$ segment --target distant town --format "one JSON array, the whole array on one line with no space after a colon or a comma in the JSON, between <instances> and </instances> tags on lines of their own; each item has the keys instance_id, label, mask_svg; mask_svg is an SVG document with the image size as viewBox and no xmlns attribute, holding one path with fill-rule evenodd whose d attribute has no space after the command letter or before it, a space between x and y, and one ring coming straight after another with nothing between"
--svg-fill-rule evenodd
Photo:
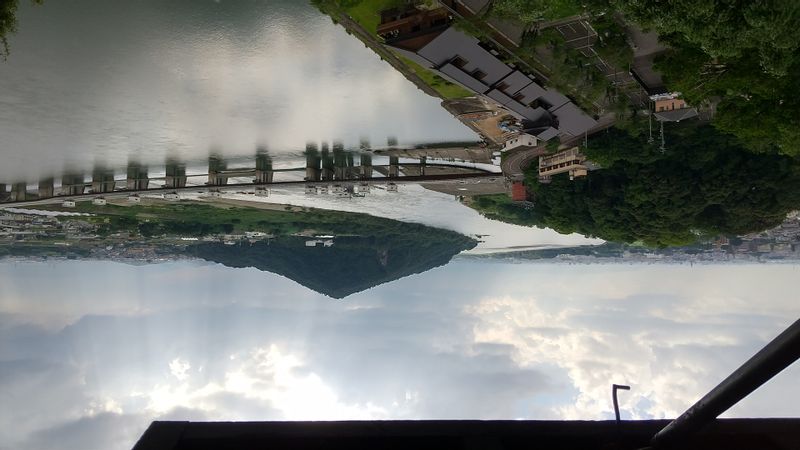
<instances>
[{"instance_id":1,"label":"distant town","mask_svg":"<svg viewBox=\"0 0 800 450\"><path fill-rule=\"evenodd\" d=\"M617 243L607 243L602 245L544 249L473 256L469 258L494 258L506 260L552 262L558 263L592 264L603 263L684 264L705 263L800 263L800 212L792 212L780 226L761 232L735 237L720 237L703 241L693 245L660 249L653 249L641 246Z\"/></svg>"}]
</instances>

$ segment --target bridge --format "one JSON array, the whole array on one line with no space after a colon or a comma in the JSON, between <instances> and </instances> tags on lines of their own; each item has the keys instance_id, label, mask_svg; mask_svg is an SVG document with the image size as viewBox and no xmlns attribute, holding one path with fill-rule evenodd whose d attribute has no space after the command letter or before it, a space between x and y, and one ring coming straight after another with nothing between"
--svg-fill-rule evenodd
<instances>
[{"instance_id":1,"label":"bridge","mask_svg":"<svg viewBox=\"0 0 800 450\"><path fill-rule=\"evenodd\" d=\"M29 191L27 182L16 182L9 185L0 184L0 206L21 206L77 200L131 196L146 193L177 194L183 191L207 192L229 190L254 189L256 193L267 193L269 187L339 183L382 183L386 184L451 182L473 178L500 177L500 173L485 168L471 167L443 161L430 161L425 157L421 157L414 162L400 161L400 157L388 156L388 164L373 164L371 153L346 152L335 148L331 153L324 146L321 152L312 147L305 152L306 164L300 167L275 168L269 155L263 152L257 152L253 166L229 168L226 160L217 156L209 156L207 170L201 173L187 174L186 164L176 160L167 160L164 166L163 176L150 176L148 167L134 162L128 164L125 178L118 178L112 169L96 168L92 171L90 181L84 173L65 173L60 178L60 185L56 185L54 176L39 180L37 189ZM304 175L302 180L275 180L275 174L296 173Z\"/></svg>"}]
</instances>

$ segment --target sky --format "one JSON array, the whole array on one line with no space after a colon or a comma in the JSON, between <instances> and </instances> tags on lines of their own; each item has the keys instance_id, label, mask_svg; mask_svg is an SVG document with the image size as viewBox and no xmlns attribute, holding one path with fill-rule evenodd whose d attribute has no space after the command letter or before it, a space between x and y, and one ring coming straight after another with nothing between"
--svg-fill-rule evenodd
<instances>
[{"instance_id":1,"label":"sky","mask_svg":"<svg viewBox=\"0 0 800 450\"><path fill-rule=\"evenodd\" d=\"M2 262L0 270L0 449L129 449L151 420L450 419L608 419L613 417L610 384L630 384L633 390L619 394L623 418L660 418L678 415L800 315L794 289L799 267L788 265L583 265L519 263L461 258L432 271L392 282L338 301L324 297L278 275L191 260L139 266L97 261ZM728 412L735 417L798 416L800 393L797 363Z\"/></svg>"}]
</instances>

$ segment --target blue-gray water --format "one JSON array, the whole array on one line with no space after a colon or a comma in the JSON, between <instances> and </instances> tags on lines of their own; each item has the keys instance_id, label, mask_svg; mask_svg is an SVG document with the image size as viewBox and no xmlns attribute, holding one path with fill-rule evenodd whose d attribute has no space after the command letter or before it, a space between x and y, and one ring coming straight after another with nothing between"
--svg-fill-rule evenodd
<instances>
[{"instance_id":1,"label":"blue-gray water","mask_svg":"<svg viewBox=\"0 0 800 450\"><path fill-rule=\"evenodd\" d=\"M130 157L160 164L167 155L202 160L211 150L226 155L253 155L256 146L264 145L274 154L302 149L306 142L339 139L354 146L362 135L381 145L391 134L404 143L473 140L477 137L439 106L439 101L422 93L364 45L305 2L268 0L214 1L158 1L57 0L33 7L28 1L20 1L19 32L10 38L11 56L0 68L0 179L24 177L34 182L40 175L59 174L65 166L86 169L99 162L114 167L124 165Z\"/></svg>"}]
</instances>

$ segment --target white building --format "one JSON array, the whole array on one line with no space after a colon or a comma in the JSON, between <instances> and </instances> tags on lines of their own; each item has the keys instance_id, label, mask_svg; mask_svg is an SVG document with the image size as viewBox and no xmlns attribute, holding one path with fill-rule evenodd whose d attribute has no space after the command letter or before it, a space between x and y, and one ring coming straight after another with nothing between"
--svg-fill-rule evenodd
<instances>
[{"instance_id":1,"label":"white building","mask_svg":"<svg viewBox=\"0 0 800 450\"><path fill-rule=\"evenodd\" d=\"M140 203L141 201L141 197L137 195L134 194L127 197L127 201L133 203Z\"/></svg>"},{"instance_id":2,"label":"white building","mask_svg":"<svg viewBox=\"0 0 800 450\"><path fill-rule=\"evenodd\" d=\"M386 186L386 191L389 192L398 192L398 185L394 183L388 183Z\"/></svg>"},{"instance_id":3,"label":"white building","mask_svg":"<svg viewBox=\"0 0 800 450\"><path fill-rule=\"evenodd\" d=\"M106 199L99 197L98 198L94 198L92 201L92 204L98 206L105 206L107 203Z\"/></svg>"},{"instance_id":4,"label":"white building","mask_svg":"<svg viewBox=\"0 0 800 450\"><path fill-rule=\"evenodd\" d=\"M180 197L178 193L174 192L172 193L168 193L164 195L164 198L167 200L172 201L176 201L180 200Z\"/></svg>"},{"instance_id":5,"label":"white building","mask_svg":"<svg viewBox=\"0 0 800 450\"><path fill-rule=\"evenodd\" d=\"M269 197L270 195L270 190L266 188L262 187L257 187L255 190L255 196L262 197Z\"/></svg>"},{"instance_id":6,"label":"white building","mask_svg":"<svg viewBox=\"0 0 800 450\"><path fill-rule=\"evenodd\" d=\"M504 144L502 151L504 152L523 147L535 147L538 145L538 141L536 137L530 134L522 133L507 140Z\"/></svg>"},{"instance_id":7,"label":"white building","mask_svg":"<svg viewBox=\"0 0 800 450\"><path fill-rule=\"evenodd\" d=\"M316 195L318 192L318 187L311 185L306 185L305 188L305 194L308 195Z\"/></svg>"},{"instance_id":8,"label":"white building","mask_svg":"<svg viewBox=\"0 0 800 450\"><path fill-rule=\"evenodd\" d=\"M66 200L62 202L62 207L71 208L77 207L76 206L76 202L73 200Z\"/></svg>"}]
</instances>

